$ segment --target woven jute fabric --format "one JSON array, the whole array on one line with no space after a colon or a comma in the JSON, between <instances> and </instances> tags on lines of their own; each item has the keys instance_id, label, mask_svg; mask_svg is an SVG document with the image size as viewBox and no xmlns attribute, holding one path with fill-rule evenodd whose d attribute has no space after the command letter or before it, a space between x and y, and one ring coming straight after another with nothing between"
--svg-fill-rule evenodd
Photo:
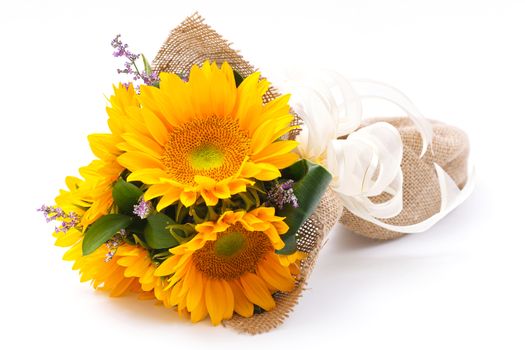
<instances>
[{"instance_id":1,"label":"woven jute fabric","mask_svg":"<svg viewBox=\"0 0 525 350\"><path fill-rule=\"evenodd\" d=\"M205 60L214 61L218 63L227 62L244 78L256 71L239 53L231 48L229 43L225 40L214 30L204 23L202 18L198 14L194 14L181 23L178 27L172 30L168 38L162 46L152 63L153 70L158 73L163 72L175 73L183 77L187 77L193 65L201 65ZM308 254L309 256L301 262L301 273L292 292L275 294L276 306L273 310L257 314L250 318L244 318L237 315L230 320L224 321L224 325L245 333L255 334L269 331L282 323L298 301L306 285L307 280L314 266L319 251L326 235L337 222L342 213L342 205L330 189L324 195L315 211L302 226L298 233L298 249ZM279 96L275 89L271 87L263 97L263 101L266 103ZM294 138L295 134L289 134L288 138ZM294 123L299 123L299 119L296 117Z\"/></svg>"},{"instance_id":2,"label":"woven jute fabric","mask_svg":"<svg viewBox=\"0 0 525 350\"><path fill-rule=\"evenodd\" d=\"M203 18L196 13L182 22L179 26L172 30L169 36L160 49L152 63L152 68L156 73L165 72L175 73L182 77L188 76L192 66L196 64L200 66L204 61L217 62L218 65L226 62L244 78L255 72L254 67L247 62L239 53L231 48L231 44L205 23ZM274 99L278 95L275 88L271 87L263 97L265 103Z\"/></svg>"},{"instance_id":3,"label":"woven jute fabric","mask_svg":"<svg viewBox=\"0 0 525 350\"><path fill-rule=\"evenodd\" d=\"M380 121L388 122L398 129L403 141L403 156L401 165L403 174L403 209L401 213L393 218L382 220L386 223L401 226L416 224L439 212L441 201L440 189L434 165L435 162L442 167L461 189L464 185L468 175L468 168L469 143L467 135L459 129L436 121L431 121L434 133L431 147L421 159L422 141L421 136L409 118L374 118L366 122L363 126ZM384 240L402 237L404 234L382 228L358 217L344 209L340 222L354 233L374 239ZM388 198L386 194L371 198L375 202L381 202Z\"/></svg>"}]
</instances>

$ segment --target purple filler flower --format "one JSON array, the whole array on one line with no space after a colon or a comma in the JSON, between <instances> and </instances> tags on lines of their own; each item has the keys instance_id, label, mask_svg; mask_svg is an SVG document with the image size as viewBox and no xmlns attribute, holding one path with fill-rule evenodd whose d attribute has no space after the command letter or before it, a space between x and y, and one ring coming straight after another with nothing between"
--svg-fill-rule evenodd
<instances>
[{"instance_id":1,"label":"purple filler flower","mask_svg":"<svg viewBox=\"0 0 525 350\"><path fill-rule=\"evenodd\" d=\"M133 213L138 216L142 219L144 219L148 217L153 209L151 202L147 201L146 201L141 197L138 204L134 205Z\"/></svg>"},{"instance_id":2,"label":"purple filler flower","mask_svg":"<svg viewBox=\"0 0 525 350\"><path fill-rule=\"evenodd\" d=\"M106 246L108 250L105 257L104 262L105 262L107 263L111 261L117 251L118 247L122 245L125 241L123 240L127 233L125 229L122 229L118 231L118 232L115 236L106 242Z\"/></svg>"},{"instance_id":3,"label":"purple filler flower","mask_svg":"<svg viewBox=\"0 0 525 350\"><path fill-rule=\"evenodd\" d=\"M66 233L70 229L78 225L80 221L79 215L73 212L65 213L62 208L54 206L49 206L43 205L37 210L43 213L47 222L56 221L60 222L60 225L55 227L55 233L61 232Z\"/></svg>"},{"instance_id":4,"label":"purple filler flower","mask_svg":"<svg viewBox=\"0 0 525 350\"><path fill-rule=\"evenodd\" d=\"M156 72L147 72L147 66L142 72L138 68L136 62L142 55L133 53L128 50L128 44L124 44L120 39L121 35L119 34L112 40L111 45L115 50L113 53L113 57L124 57L128 60L123 65L125 69L117 69L118 74L126 74L131 76L132 81L136 82L141 80L144 85L153 85L159 82L159 78ZM140 84L134 86L139 93L140 91ZM127 87L131 84L130 82L123 84Z\"/></svg>"},{"instance_id":5,"label":"purple filler flower","mask_svg":"<svg viewBox=\"0 0 525 350\"><path fill-rule=\"evenodd\" d=\"M299 206L298 200L294 193L293 188L294 180L288 180L284 182L276 185L269 190L267 199L270 204L277 207L281 210L287 204L291 204L294 208L298 208Z\"/></svg>"}]
</instances>

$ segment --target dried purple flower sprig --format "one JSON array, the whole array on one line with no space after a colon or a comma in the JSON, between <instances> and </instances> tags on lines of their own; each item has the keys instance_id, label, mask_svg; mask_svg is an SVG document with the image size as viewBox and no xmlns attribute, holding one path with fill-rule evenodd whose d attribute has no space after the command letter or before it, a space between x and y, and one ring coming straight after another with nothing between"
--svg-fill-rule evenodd
<instances>
[{"instance_id":1,"label":"dried purple flower sprig","mask_svg":"<svg viewBox=\"0 0 525 350\"><path fill-rule=\"evenodd\" d=\"M294 208L298 208L299 206L298 200L294 193L293 188L294 180L288 180L281 183L276 183L268 192L267 201L273 206L283 209L286 204L291 204Z\"/></svg>"},{"instance_id":2,"label":"dried purple flower sprig","mask_svg":"<svg viewBox=\"0 0 525 350\"><path fill-rule=\"evenodd\" d=\"M43 205L37 210L43 213L47 222L55 221L59 221L60 225L55 227L54 233L66 233L70 229L78 225L80 221L79 215L73 212L65 213L63 209L59 207Z\"/></svg>"},{"instance_id":3,"label":"dried purple flower sprig","mask_svg":"<svg viewBox=\"0 0 525 350\"><path fill-rule=\"evenodd\" d=\"M115 50L113 54L114 57L125 57L128 61L124 62L124 69L117 69L118 74L126 74L131 76L133 81L134 82L138 82L135 86L136 91L140 93L140 85L157 85L159 81L158 73L152 71L151 67L143 54L135 54L128 50L129 45L122 42L120 33L112 40L111 45ZM142 57L144 68L143 70L139 70L136 61ZM125 82L124 84L127 88L132 82Z\"/></svg>"},{"instance_id":4,"label":"dried purple flower sprig","mask_svg":"<svg viewBox=\"0 0 525 350\"><path fill-rule=\"evenodd\" d=\"M108 263L108 262L112 260L117 251L118 247L122 245L127 234L126 230L122 229L121 228L116 235L105 243L106 247L108 250L105 257L104 262Z\"/></svg>"}]
</instances>

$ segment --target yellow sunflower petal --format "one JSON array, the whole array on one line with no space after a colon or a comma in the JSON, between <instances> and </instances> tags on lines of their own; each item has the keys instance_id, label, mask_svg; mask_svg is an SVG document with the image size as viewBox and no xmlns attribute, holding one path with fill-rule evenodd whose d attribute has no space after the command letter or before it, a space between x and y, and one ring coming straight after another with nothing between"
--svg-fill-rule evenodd
<instances>
[{"instance_id":1,"label":"yellow sunflower petal","mask_svg":"<svg viewBox=\"0 0 525 350\"><path fill-rule=\"evenodd\" d=\"M292 150L296 148L299 143L297 141L287 140L279 141L272 143L264 148L258 153L251 156L251 160L262 162L267 159L282 155L289 154Z\"/></svg>"},{"instance_id":2,"label":"yellow sunflower petal","mask_svg":"<svg viewBox=\"0 0 525 350\"><path fill-rule=\"evenodd\" d=\"M135 147L138 150L147 153L151 154L157 158L160 159L163 153L163 149L157 142L146 136L139 136L135 134L127 133L122 135L123 139L131 146Z\"/></svg>"},{"instance_id":3,"label":"yellow sunflower petal","mask_svg":"<svg viewBox=\"0 0 525 350\"><path fill-rule=\"evenodd\" d=\"M201 273L197 271L194 273L194 277L192 285L188 292L187 297L187 309L191 312L195 311L198 307L200 303L204 303L204 283L203 277Z\"/></svg>"},{"instance_id":4,"label":"yellow sunflower petal","mask_svg":"<svg viewBox=\"0 0 525 350\"><path fill-rule=\"evenodd\" d=\"M116 145L119 140L118 138L111 134L92 134L88 136L89 145L91 149L95 155L101 159L112 159L120 153Z\"/></svg>"},{"instance_id":5,"label":"yellow sunflower petal","mask_svg":"<svg viewBox=\"0 0 525 350\"><path fill-rule=\"evenodd\" d=\"M178 188L174 187L176 188L171 188L168 192L164 193L157 205L157 211L160 211L172 204L180 198L182 192L182 188Z\"/></svg>"},{"instance_id":6,"label":"yellow sunflower petal","mask_svg":"<svg viewBox=\"0 0 525 350\"><path fill-rule=\"evenodd\" d=\"M194 204L196 200L197 196L195 191L183 191L180 196L180 199L183 205L187 207L188 207Z\"/></svg>"},{"instance_id":7,"label":"yellow sunflower petal","mask_svg":"<svg viewBox=\"0 0 525 350\"><path fill-rule=\"evenodd\" d=\"M272 296L264 282L256 275L252 273L247 273L240 277L241 285L249 301L259 306L268 311L275 307L275 302Z\"/></svg>"},{"instance_id":8,"label":"yellow sunflower petal","mask_svg":"<svg viewBox=\"0 0 525 350\"><path fill-rule=\"evenodd\" d=\"M164 170L153 168L146 168L144 169L136 170L128 176L127 181L140 181L146 184L153 184L157 186L164 185L162 184L158 184L162 178L167 178L167 175ZM171 186L168 184L163 184L166 186L164 192L166 192ZM150 197L153 198L155 197Z\"/></svg>"},{"instance_id":9,"label":"yellow sunflower petal","mask_svg":"<svg viewBox=\"0 0 525 350\"><path fill-rule=\"evenodd\" d=\"M248 130L248 125L251 116L247 112L251 106L251 105L259 102L257 98L257 83L261 74L257 72L245 78L239 87L237 91L237 95L236 104L233 112L239 120L242 129Z\"/></svg>"},{"instance_id":10,"label":"yellow sunflower petal","mask_svg":"<svg viewBox=\"0 0 525 350\"><path fill-rule=\"evenodd\" d=\"M213 192L215 196L222 199L229 198L231 195L229 186L223 183L219 183L214 187Z\"/></svg>"},{"instance_id":11,"label":"yellow sunflower petal","mask_svg":"<svg viewBox=\"0 0 525 350\"><path fill-rule=\"evenodd\" d=\"M191 321L194 323L198 322L204 319L208 315L208 311L205 302L200 302L202 303L197 304L196 308L191 312Z\"/></svg>"},{"instance_id":12,"label":"yellow sunflower petal","mask_svg":"<svg viewBox=\"0 0 525 350\"><path fill-rule=\"evenodd\" d=\"M252 162L245 162L242 167L241 171L240 176L248 178L252 178L256 176L260 171L260 169L256 163Z\"/></svg>"},{"instance_id":13,"label":"yellow sunflower petal","mask_svg":"<svg viewBox=\"0 0 525 350\"><path fill-rule=\"evenodd\" d=\"M162 72L160 75L160 92L164 94L166 100L168 100L174 113L168 117L171 124L174 126L178 125L186 121L195 116L191 103L188 85L183 81L182 81L178 75L169 73Z\"/></svg>"},{"instance_id":14,"label":"yellow sunflower petal","mask_svg":"<svg viewBox=\"0 0 525 350\"><path fill-rule=\"evenodd\" d=\"M154 275L157 276L166 276L174 273L175 271L175 267L178 263L181 257L177 256L172 256L165 260L159 265L155 271Z\"/></svg>"},{"instance_id":15,"label":"yellow sunflower petal","mask_svg":"<svg viewBox=\"0 0 525 350\"><path fill-rule=\"evenodd\" d=\"M254 309L253 303L250 302L244 293L238 281L232 281L230 284L234 297L235 304L234 308L235 312L244 317L250 317L253 315Z\"/></svg>"},{"instance_id":16,"label":"yellow sunflower petal","mask_svg":"<svg viewBox=\"0 0 525 350\"><path fill-rule=\"evenodd\" d=\"M218 202L219 199L218 198L215 194L213 190L206 189L202 189L201 191L201 195L202 197L205 201L207 206L215 206Z\"/></svg>"},{"instance_id":17,"label":"yellow sunflower petal","mask_svg":"<svg viewBox=\"0 0 525 350\"><path fill-rule=\"evenodd\" d=\"M158 184L154 184L149 187L144 194L144 199L148 201L154 198L165 195L166 194L173 188L172 185L165 183L162 183ZM141 177L133 177L133 179L130 179L131 175L127 179L131 181L142 180L144 179Z\"/></svg>"},{"instance_id":18,"label":"yellow sunflower petal","mask_svg":"<svg viewBox=\"0 0 525 350\"><path fill-rule=\"evenodd\" d=\"M127 152L119 156L118 159L119 163L126 168L132 171L139 170L146 168L161 168L163 167L159 160L153 156L139 151L132 152Z\"/></svg>"},{"instance_id":19,"label":"yellow sunflower petal","mask_svg":"<svg viewBox=\"0 0 525 350\"><path fill-rule=\"evenodd\" d=\"M254 177L258 179L259 180L266 181L270 181L275 179L281 176L281 172L279 170L275 165L268 163L259 163L258 162L257 167L259 171Z\"/></svg>"},{"instance_id":20,"label":"yellow sunflower petal","mask_svg":"<svg viewBox=\"0 0 525 350\"><path fill-rule=\"evenodd\" d=\"M226 305L225 303L226 293L220 280L208 279L205 286L205 297L206 307L210 316L211 321L213 325L217 325L221 322L226 311Z\"/></svg>"},{"instance_id":21,"label":"yellow sunflower petal","mask_svg":"<svg viewBox=\"0 0 525 350\"><path fill-rule=\"evenodd\" d=\"M273 135L275 128L275 120L270 119L263 122L255 131L252 136L251 150L252 154L256 154L260 152L274 141Z\"/></svg>"},{"instance_id":22,"label":"yellow sunflower petal","mask_svg":"<svg viewBox=\"0 0 525 350\"><path fill-rule=\"evenodd\" d=\"M74 228L70 228L66 233L60 235L57 239L55 243L56 246L64 247L68 247L74 244L79 241L82 237L83 236L82 232Z\"/></svg>"},{"instance_id":23,"label":"yellow sunflower petal","mask_svg":"<svg viewBox=\"0 0 525 350\"><path fill-rule=\"evenodd\" d=\"M144 117L145 125L147 129L153 138L155 140L161 145L165 145L169 138L169 134L165 124L153 113L147 109L143 109L142 111Z\"/></svg>"},{"instance_id":24,"label":"yellow sunflower petal","mask_svg":"<svg viewBox=\"0 0 525 350\"><path fill-rule=\"evenodd\" d=\"M257 268L257 274L263 278L268 284L277 290L289 292L293 289L295 285L294 280L288 269L287 269L278 263L275 263L271 257L267 257L265 264L259 264Z\"/></svg>"},{"instance_id":25,"label":"yellow sunflower petal","mask_svg":"<svg viewBox=\"0 0 525 350\"><path fill-rule=\"evenodd\" d=\"M219 281L222 285L222 287L224 291L224 298L223 300L224 304L224 308L223 319L228 319L232 318L234 310L234 295L229 283L229 282L223 280L219 280Z\"/></svg>"},{"instance_id":26,"label":"yellow sunflower petal","mask_svg":"<svg viewBox=\"0 0 525 350\"><path fill-rule=\"evenodd\" d=\"M279 169L283 169L293 164L299 160L299 155L295 153L286 153L288 154L284 154L276 156L269 157L264 159L265 162L271 164Z\"/></svg>"},{"instance_id":27,"label":"yellow sunflower petal","mask_svg":"<svg viewBox=\"0 0 525 350\"><path fill-rule=\"evenodd\" d=\"M251 185L254 183L251 181L246 180L242 179L238 179L240 180L235 180L228 183L228 188L231 195L236 194L242 192L246 192L246 185Z\"/></svg>"}]
</instances>

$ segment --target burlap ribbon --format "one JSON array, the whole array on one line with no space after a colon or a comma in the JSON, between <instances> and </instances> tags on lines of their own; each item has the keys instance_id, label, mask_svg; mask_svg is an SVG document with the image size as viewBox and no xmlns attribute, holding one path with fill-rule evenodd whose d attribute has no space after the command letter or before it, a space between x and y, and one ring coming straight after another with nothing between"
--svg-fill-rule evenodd
<instances>
[{"instance_id":1,"label":"burlap ribbon","mask_svg":"<svg viewBox=\"0 0 525 350\"><path fill-rule=\"evenodd\" d=\"M405 178L403 187L404 201L404 210L399 216L388 221L395 224L410 224L426 218L439 211L440 195L439 186L431 165L435 161L444 168L460 186L466 181L466 160L468 153L468 142L465 135L459 130L434 122L433 155L428 153L420 160L417 153L421 148L421 139L409 120L404 118L386 120L400 130L405 148L402 165ZM328 190L313 214L300 229L298 243L299 250L308 253L308 258L302 262L301 275L296 284L295 290L289 293L277 293L275 297L277 307L271 311L257 314L250 318L235 316L230 320L224 321L224 325L246 333L255 334L268 331L280 325L291 311L299 299L317 259L317 256L327 234L339 219L354 232L373 238L384 239L397 237L401 234L385 230L356 217L345 210L342 218L343 208L341 202L332 191ZM254 68L215 31L203 22L203 18L194 13L172 31L155 58L152 65L154 71L175 73L186 77L194 64L201 64L206 60L215 61L221 63L226 61L243 76L247 76L254 72ZM271 87L263 98L265 103L277 97L279 93ZM381 195L376 200L382 200Z\"/></svg>"}]
</instances>

